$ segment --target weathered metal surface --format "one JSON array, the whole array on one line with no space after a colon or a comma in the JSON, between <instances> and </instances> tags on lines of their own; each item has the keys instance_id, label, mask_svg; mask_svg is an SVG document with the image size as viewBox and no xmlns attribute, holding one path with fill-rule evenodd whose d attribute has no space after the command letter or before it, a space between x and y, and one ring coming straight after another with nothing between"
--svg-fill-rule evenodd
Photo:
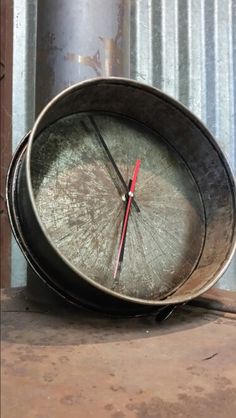
<instances>
[{"instance_id":1,"label":"weathered metal surface","mask_svg":"<svg viewBox=\"0 0 236 418\"><path fill-rule=\"evenodd\" d=\"M0 80L0 101L1 105L0 112L1 127L0 148L0 260L2 261L0 264L0 287L5 287L10 286L11 274L10 264L11 250L11 232L8 221L5 200L5 195L6 179L8 168L11 158L12 150L11 137L12 131L11 127L12 109L12 59L13 37L12 17L13 13L13 1L3 0L0 5L0 25L1 27L0 64L1 75Z\"/></svg>"},{"instance_id":2,"label":"weathered metal surface","mask_svg":"<svg viewBox=\"0 0 236 418\"><path fill-rule=\"evenodd\" d=\"M106 77L111 76L129 77L130 73L130 21L130 1L124 0L69 0L41 0L38 5L37 71L36 76L36 113L38 114L51 98L67 87L80 81L100 76Z\"/></svg>"},{"instance_id":3,"label":"weathered metal surface","mask_svg":"<svg viewBox=\"0 0 236 418\"><path fill-rule=\"evenodd\" d=\"M97 110L123 114L144 123L177 150L179 154L188 164L188 168L192 174L199 189L204 205L206 231L204 247L198 264L187 281L171 296L166 301L162 301L158 298L146 301L150 304L160 304L182 302L193 298L212 286L226 268L235 245L235 192L233 180L223 156L207 130L184 108L160 92L144 85L122 79L97 79L96 81L80 84L68 90L55 99L37 121L33 130L28 148L26 172L27 185L25 181L25 163L13 182L18 178L20 182L18 187L25 192L19 195L18 190L13 187L13 204L10 190L10 208L15 205L19 211L20 227L23 231L22 235L27 244L24 250L27 255L30 251L39 268L44 270L43 276L60 291L68 297L89 299L93 300L96 293L96 305L102 304L103 309L115 310L120 302L112 297L118 295L106 288L105 299L98 301L103 297L99 292L105 290L90 280L92 275L79 270L81 278L77 275L74 266L59 259L55 243L45 239L41 228L45 229L34 205L34 199L31 181L31 152L37 132L48 126L53 120L75 112ZM51 200L59 200L58 204L60 208L60 193ZM192 234L190 225L189 233L194 240L196 233ZM177 210L175 217L177 222L180 215ZM127 301L137 302L131 296ZM62 137L68 136L63 130ZM175 174L175 180L173 184L179 180ZM159 236L158 228L154 235ZM50 279L44 274L47 270ZM159 200L161 196L161 190L159 190ZM53 141L53 131L50 137ZM67 160L62 156L62 162ZM13 181L11 175L8 181ZM46 164L47 172L50 167ZM74 181L71 176L69 181Z\"/></svg>"},{"instance_id":4,"label":"weathered metal surface","mask_svg":"<svg viewBox=\"0 0 236 418\"><path fill-rule=\"evenodd\" d=\"M38 41L37 56L37 77L36 100L37 113L45 105L47 100L66 87L80 80L101 75L116 75L129 77L152 84L180 100L205 123L219 142L235 171L235 129L236 123L235 98L236 4L235 0L151 0L144 1L128 0L109 1L104 0L39 0L38 5L39 14L37 36ZM27 86L23 89L15 88L17 99L14 106L15 122L13 129L14 141L19 141L28 128L18 136L14 133L26 120L26 112L25 95L30 93L30 116L34 97L33 71L29 74L26 69L35 61L31 58L36 54L34 26L34 19L27 20L30 25L24 23L28 4L35 8L36 0L15 0L16 12L14 33L19 37L15 47L14 70L17 81L26 75L30 75ZM236 258L217 285L226 289L236 290ZM25 280L23 263L14 245L13 252L13 284L19 283L19 269L22 265L20 281ZM19 65L24 65L23 72L19 72Z\"/></svg>"},{"instance_id":5,"label":"weathered metal surface","mask_svg":"<svg viewBox=\"0 0 236 418\"><path fill-rule=\"evenodd\" d=\"M205 221L203 204L196 184L183 160L157 136L138 124L123 118L95 114L94 118L127 184L132 175L132 169L137 158L141 158L141 166L135 193L135 198L139 204L140 213L132 209L129 222L122 268L116 281L113 277L113 273L124 213L123 189L111 167L97 139L87 116L74 115L61 119L44 131L38 138L32 151L31 170L35 203L44 228L51 241L62 256L71 263L73 267L103 286L121 294L145 300L163 299L181 285L191 274L200 259L205 237Z\"/></svg>"},{"instance_id":6,"label":"weathered metal surface","mask_svg":"<svg viewBox=\"0 0 236 418\"><path fill-rule=\"evenodd\" d=\"M72 309L58 310L30 303L21 293L4 292L2 300L2 393L1 414L2 418L79 418L89 417L108 418L165 418L194 416L196 418L234 418L236 407L236 372L235 357L236 335L236 315L209 311L199 308L182 308L176 312L175 316L160 324L155 322L154 318L124 320L107 318Z\"/></svg>"},{"instance_id":7,"label":"weathered metal surface","mask_svg":"<svg viewBox=\"0 0 236 418\"><path fill-rule=\"evenodd\" d=\"M35 117L35 83L36 61L37 13L37 6L38 0L13 0L13 7L14 16L13 21L13 65L12 69L13 75L12 106L12 150L15 151L19 143L24 136L32 127ZM21 250L12 236L11 251L11 256L9 261L11 264L11 284L15 286L20 286L26 283L26 264L22 257Z\"/></svg>"},{"instance_id":8,"label":"weathered metal surface","mask_svg":"<svg viewBox=\"0 0 236 418\"><path fill-rule=\"evenodd\" d=\"M130 3L126 0L39 0L15 0L14 5L15 16L14 21L14 89L13 106L14 110L13 131L13 148L32 126L36 108L36 116L53 96L65 88L81 80L103 75L129 76L130 60L130 39L129 35L130 17ZM12 244L12 286L18 286L24 284L26 280L26 264L14 240ZM31 58L36 56L36 60Z\"/></svg>"}]
</instances>

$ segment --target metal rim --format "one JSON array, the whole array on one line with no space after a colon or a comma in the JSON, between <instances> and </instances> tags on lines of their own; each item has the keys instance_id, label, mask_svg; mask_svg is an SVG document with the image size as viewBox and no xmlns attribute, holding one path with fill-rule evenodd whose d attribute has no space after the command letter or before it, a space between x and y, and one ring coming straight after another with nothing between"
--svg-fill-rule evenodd
<instances>
[{"instance_id":1,"label":"metal rim","mask_svg":"<svg viewBox=\"0 0 236 418\"><path fill-rule=\"evenodd\" d=\"M39 115L29 136L29 141L26 152L26 179L30 200L34 214L46 239L50 244L56 253L70 269L81 276L85 280L100 290L117 298L138 304L156 306L178 303L185 302L194 298L200 295L214 285L225 271L227 268L233 256L236 247L235 222L234 223L232 241L226 260L221 266L210 283L206 283L200 290L187 297L178 297L170 296L170 299L154 301L144 300L119 294L95 282L87 276L72 266L62 254L57 249L49 239L40 218L35 204L31 180L30 165L31 153L36 131L41 120L44 116L52 107L59 100L65 95L91 84L110 83L123 84L131 86L138 89L144 89L148 93L160 97L185 115L189 119L193 122L196 127L206 136L216 150L219 156L227 174L233 198L234 210L235 212L236 200L236 196L234 178L227 160L219 146L208 130L197 117L192 114L186 107L174 99L157 89L135 81L124 78L111 77L109 78L103 78L88 80L71 86L52 99Z\"/></svg>"}]
</instances>

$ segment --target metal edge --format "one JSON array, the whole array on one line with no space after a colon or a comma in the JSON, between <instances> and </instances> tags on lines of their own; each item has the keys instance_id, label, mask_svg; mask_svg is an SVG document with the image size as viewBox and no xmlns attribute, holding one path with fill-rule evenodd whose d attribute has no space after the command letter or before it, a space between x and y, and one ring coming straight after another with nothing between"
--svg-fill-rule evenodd
<instances>
[{"instance_id":1,"label":"metal edge","mask_svg":"<svg viewBox=\"0 0 236 418\"><path fill-rule=\"evenodd\" d=\"M68 263L64 256L62 256L50 241L46 235L45 230L42 224L34 201L30 172L30 160L33 141L38 126L41 120L50 108L65 95L77 90L93 84L95 85L104 83L108 84L112 83L130 86L140 89L145 90L150 94L160 97L168 102L172 106L181 112L185 114L208 139L216 150L225 168L229 181L231 187L234 212L236 212L236 187L232 171L223 152L212 135L203 123L196 116L191 113L189 109L175 99L156 88L127 78L119 77L110 77L106 78L96 78L83 81L75 84L67 88L54 97L43 109L37 118L30 134L28 147L26 153L26 179L29 192L29 196L35 216L47 240L56 252L63 260L74 272L78 273L76 269ZM209 283L203 286L198 292L186 298L178 297L176 299L168 300L168 298L162 301L157 301L153 302L149 301L143 301L139 299L124 296L105 288L97 283L95 283L88 277L80 272L81 277L96 287L105 292L121 299L140 304L155 306L170 304L184 303L197 297L212 287L221 277L228 267L234 254L236 247L236 236L235 231L236 227L235 218L234 219L234 225L232 233L232 244L228 254L228 257L217 273L215 278Z\"/></svg>"}]
</instances>

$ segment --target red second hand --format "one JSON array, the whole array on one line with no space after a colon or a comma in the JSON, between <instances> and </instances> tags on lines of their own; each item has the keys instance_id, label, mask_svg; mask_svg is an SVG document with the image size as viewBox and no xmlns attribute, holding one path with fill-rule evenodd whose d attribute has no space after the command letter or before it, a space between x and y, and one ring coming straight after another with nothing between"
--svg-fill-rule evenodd
<instances>
[{"instance_id":1,"label":"red second hand","mask_svg":"<svg viewBox=\"0 0 236 418\"><path fill-rule=\"evenodd\" d=\"M124 220L121 237L119 245L118 253L116 261L114 273L113 277L116 278L117 273L119 264L120 256L122 248L125 235L125 233L129 217L130 212L131 204L133 197L134 192L138 174L141 162L141 160L136 160L132 181L129 193L129 197Z\"/></svg>"}]
</instances>

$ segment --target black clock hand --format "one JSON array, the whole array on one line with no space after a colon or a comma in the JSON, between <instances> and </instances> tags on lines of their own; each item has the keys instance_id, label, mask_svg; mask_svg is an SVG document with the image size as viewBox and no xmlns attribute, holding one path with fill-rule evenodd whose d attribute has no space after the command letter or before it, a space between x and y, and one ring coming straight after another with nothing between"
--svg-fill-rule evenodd
<instances>
[{"instance_id":1,"label":"black clock hand","mask_svg":"<svg viewBox=\"0 0 236 418\"><path fill-rule=\"evenodd\" d=\"M92 116L89 116L89 118L93 127L97 137L102 145L105 151L115 170L122 184L125 189L126 193L129 193L129 189L122 175L113 158L111 154L103 137L102 136L94 119ZM132 202L137 212L140 212L140 210L135 200L133 198Z\"/></svg>"},{"instance_id":2,"label":"black clock hand","mask_svg":"<svg viewBox=\"0 0 236 418\"><path fill-rule=\"evenodd\" d=\"M124 233L124 238L120 254L118 262L117 274L121 269L121 266L123 261L124 255L124 251L126 239L127 233L127 228L128 224L127 223ZM123 218L122 229L124 228L126 212L127 212L128 200L129 196L127 192L126 197L126 202L124 214ZM131 186L132 180L129 181L129 185L128 187L130 192L130 188Z\"/></svg>"},{"instance_id":3,"label":"black clock hand","mask_svg":"<svg viewBox=\"0 0 236 418\"><path fill-rule=\"evenodd\" d=\"M119 269L121 264L123 262L124 252L125 245L127 232L127 225L126 227L125 234L123 243L119 259ZM124 227L125 217L126 209L127 211L128 199L129 195L127 193L126 197L127 201L126 199L125 213L124 211L123 223L122 228ZM130 179L128 186L129 191L130 191L132 180Z\"/></svg>"},{"instance_id":4,"label":"black clock hand","mask_svg":"<svg viewBox=\"0 0 236 418\"><path fill-rule=\"evenodd\" d=\"M120 271L124 256L124 252L126 240L127 232L127 226L129 225L126 225L124 236L124 238L120 255L118 263L118 270L116 271ZM124 228L125 218L125 216L127 209L129 195L127 193L126 196L126 202L124 216L123 218L122 229ZM129 191L131 186L132 180L130 179L128 187Z\"/></svg>"},{"instance_id":5,"label":"black clock hand","mask_svg":"<svg viewBox=\"0 0 236 418\"><path fill-rule=\"evenodd\" d=\"M126 236L127 228L128 223L130 214L131 206L134 194L136 184L139 171L141 162L141 160L136 160L134 171L130 188L128 195L128 200L127 207L126 207L124 220L121 233L121 236L119 244L117 257L115 265L114 273L113 277L115 280L118 270L120 266L120 257L122 250L124 241Z\"/></svg>"}]
</instances>

